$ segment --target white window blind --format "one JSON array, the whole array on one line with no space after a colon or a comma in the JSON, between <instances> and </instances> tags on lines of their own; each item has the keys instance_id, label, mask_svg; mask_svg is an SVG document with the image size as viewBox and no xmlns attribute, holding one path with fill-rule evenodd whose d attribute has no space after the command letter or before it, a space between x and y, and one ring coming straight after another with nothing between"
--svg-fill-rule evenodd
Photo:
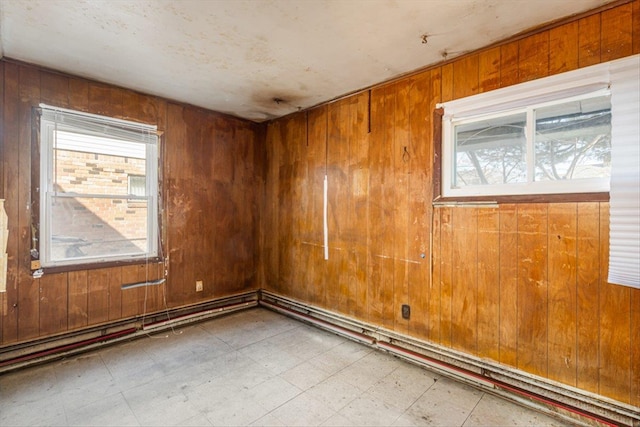
<instances>
[{"instance_id":1,"label":"white window blind","mask_svg":"<svg viewBox=\"0 0 640 427\"><path fill-rule=\"evenodd\" d=\"M640 288L640 84L640 54L617 61L611 62L612 132L612 168L610 184L610 249L608 282Z\"/></svg>"}]
</instances>

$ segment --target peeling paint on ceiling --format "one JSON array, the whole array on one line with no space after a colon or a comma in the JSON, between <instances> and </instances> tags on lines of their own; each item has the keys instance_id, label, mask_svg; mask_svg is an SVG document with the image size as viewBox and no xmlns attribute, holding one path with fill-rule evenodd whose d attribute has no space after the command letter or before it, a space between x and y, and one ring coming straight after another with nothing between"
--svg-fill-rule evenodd
<instances>
[{"instance_id":1,"label":"peeling paint on ceiling","mask_svg":"<svg viewBox=\"0 0 640 427\"><path fill-rule=\"evenodd\" d=\"M227 0L0 0L0 54L15 59L256 121L262 121L297 111L441 61L443 51L450 58L487 45L538 25L601 6L609 0Z\"/></svg>"}]
</instances>

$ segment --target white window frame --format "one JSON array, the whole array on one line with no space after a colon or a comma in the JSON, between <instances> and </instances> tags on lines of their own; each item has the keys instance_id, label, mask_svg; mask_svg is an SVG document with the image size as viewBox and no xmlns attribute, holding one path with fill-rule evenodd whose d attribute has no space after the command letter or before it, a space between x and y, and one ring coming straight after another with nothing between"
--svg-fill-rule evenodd
<instances>
[{"instance_id":1,"label":"white window frame","mask_svg":"<svg viewBox=\"0 0 640 427\"><path fill-rule=\"evenodd\" d=\"M75 111L41 104L40 129L40 202L39 245L40 263L42 267L60 267L126 261L144 260L157 257L159 252L158 198L159 186L158 180L159 158L157 127L118 119ZM52 197L64 198L87 197L99 197L113 199L120 199L124 202L135 200L145 201L147 205L147 227L146 234L147 246L145 252L80 257L61 259L52 259L52 237L51 204ZM106 147L103 154L114 154L129 150L133 153L143 151L145 156L146 196L138 196L130 194L116 195L92 194L81 194L65 192L57 192L54 187L55 182L53 149L56 143L53 131L63 129L65 125L61 125L58 117L66 116L78 123L86 121L91 131L78 127L79 132L111 138L123 140L122 146ZM131 144L141 144L140 148ZM95 131L101 128L105 131Z\"/></svg>"},{"instance_id":2,"label":"white window frame","mask_svg":"<svg viewBox=\"0 0 640 427\"><path fill-rule=\"evenodd\" d=\"M447 198L481 197L578 193L596 193L609 191L609 178L578 179L550 181L533 181L533 143L534 124L532 110L542 107L591 97L608 95L610 83L608 63L605 63L512 86L444 103L437 105L444 109L443 119L442 160L441 166L442 180L442 197ZM528 181L524 183L514 183L490 185L471 185L457 188L453 185L455 169L455 144L454 126L479 120L516 114L523 111L527 116L527 157Z\"/></svg>"}]
</instances>

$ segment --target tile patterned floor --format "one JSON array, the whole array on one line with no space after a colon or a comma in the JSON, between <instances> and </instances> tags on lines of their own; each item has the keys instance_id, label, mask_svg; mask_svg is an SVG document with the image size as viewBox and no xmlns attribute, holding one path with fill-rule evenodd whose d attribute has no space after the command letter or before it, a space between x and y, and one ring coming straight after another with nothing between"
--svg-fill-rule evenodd
<instances>
[{"instance_id":1,"label":"tile patterned floor","mask_svg":"<svg viewBox=\"0 0 640 427\"><path fill-rule=\"evenodd\" d=\"M558 421L367 347L263 309L252 309L159 335L121 344L61 361L0 376L0 426L108 426L152 426L165 425L188 426L246 425L281 426L374 426L482 426L563 425Z\"/></svg>"}]
</instances>

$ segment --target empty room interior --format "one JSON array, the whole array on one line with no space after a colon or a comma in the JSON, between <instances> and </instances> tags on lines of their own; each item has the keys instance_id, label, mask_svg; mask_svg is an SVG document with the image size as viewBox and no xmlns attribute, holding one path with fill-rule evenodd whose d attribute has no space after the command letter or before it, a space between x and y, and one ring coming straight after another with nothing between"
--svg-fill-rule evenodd
<instances>
[{"instance_id":1,"label":"empty room interior","mask_svg":"<svg viewBox=\"0 0 640 427\"><path fill-rule=\"evenodd\" d=\"M0 0L0 261L0 425L539 425L640 426L640 0L254 0L98 0Z\"/></svg>"}]
</instances>

